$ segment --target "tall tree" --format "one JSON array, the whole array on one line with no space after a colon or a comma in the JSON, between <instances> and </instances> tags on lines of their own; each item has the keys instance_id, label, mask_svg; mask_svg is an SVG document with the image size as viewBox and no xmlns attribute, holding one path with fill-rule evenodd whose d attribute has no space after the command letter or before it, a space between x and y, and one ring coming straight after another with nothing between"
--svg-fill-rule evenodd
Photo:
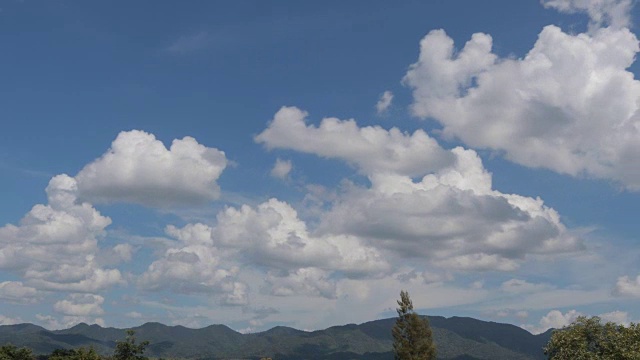
<instances>
[{"instance_id":1,"label":"tall tree","mask_svg":"<svg viewBox=\"0 0 640 360\"><path fill-rule=\"evenodd\" d=\"M144 341L136 345L135 334L135 330L127 330L127 335L125 340L117 342L113 357L114 360L147 360L148 358L142 355L149 344L149 341Z\"/></svg>"},{"instance_id":2,"label":"tall tree","mask_svg":"<svg viewBox=\"0 0 640 360\"><path fill-rule=\"evenodd\" d=\"M550 360L589 360L593 359L618 360L635 360L640 359L640 324L632 324L627 327L610 322L603 324L598 316L589 318L580 316L575 322L564 328L553 332L551 338L544 350Z\"/></svg>"},{"instance_id":3,"label":"tall tree","mask_svg":"<svg viewBox=\"0 0 640 360\"><path fill-rule=\"evenodd\" d=\"M436 359L436 348L432 336L432 332L426 317L421 318L418 314L414 312L413 305L408 293L403 290L400 294L400 300L397 301L399 307L397 308L398 318L392 330L393 340L393 347L396 360L431 360Z\"/></svg>"}]
</instances>

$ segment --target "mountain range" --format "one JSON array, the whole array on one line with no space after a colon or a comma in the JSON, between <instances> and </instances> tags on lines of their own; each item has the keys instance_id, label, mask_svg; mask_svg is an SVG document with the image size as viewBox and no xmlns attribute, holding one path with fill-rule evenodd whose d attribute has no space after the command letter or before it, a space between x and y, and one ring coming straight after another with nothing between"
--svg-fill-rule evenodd
<instances>
[{"instance_id":1,"label":"mountain range","mask_svg":"<svg viewBox=\"0 0 640 360\"><path fill-rule=\"evenodd\" d=\"M137 340L151 342L144 355L152 357L212 360L223 359L257 359L268 357L278 360L309 359L316 360L389 360L393 359L391 329L395 322L395 318L338 326L310 332L279 326L263 332L247 334L241 334L224 325L212 325L198 330L179 326L169 326L158 323L149 323L133 328ZM439 359L472 360L486 359L501 360L530 360L545 359L542 349L551 336L551 330L539 335L534 335L514 325L483 321L471 318L428 316L433 332ZM36 354L48 354L57 348L92 347L102 354L112 354L116 341L125 339L127 329L107 328L82 323L68 329L51 331L36 325L26 324L0 326L0 345L8 343L21 347L29 347Z\"/></svg>"}]
</instances>

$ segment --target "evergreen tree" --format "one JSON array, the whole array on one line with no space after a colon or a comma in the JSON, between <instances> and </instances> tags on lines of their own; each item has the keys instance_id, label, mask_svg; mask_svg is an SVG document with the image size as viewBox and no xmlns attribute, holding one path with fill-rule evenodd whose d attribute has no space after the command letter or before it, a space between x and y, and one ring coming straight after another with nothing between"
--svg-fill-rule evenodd
<instances>
[{"instance_id":1,"label":"evergreen tree","mask_svg":"<svg viewBox=\"0 0 640 360\"><path fill-rule=\"evenodd\" d=\"M392 332L394 342L393 347L396 360L431 360L436 359L436 349L432 337L432 332L426 317L422 318L414 312L413 305L407 291L401 291L397 310L398 318Z\"/></svg>"},{"instance_id":2,"label":"evergreen tree","mask_svg":"<svg viewBox=\"0 0 640 360\"><path fill-rule=\"evenodd\" d=\"M147 360L148 358L142 355L149 344L148 340L140 343L136 344L135 336L135 330L127 330L127 336L125 341L119 341L117 342L113 357L113 360Z\"/></svg>"}]
</instances>

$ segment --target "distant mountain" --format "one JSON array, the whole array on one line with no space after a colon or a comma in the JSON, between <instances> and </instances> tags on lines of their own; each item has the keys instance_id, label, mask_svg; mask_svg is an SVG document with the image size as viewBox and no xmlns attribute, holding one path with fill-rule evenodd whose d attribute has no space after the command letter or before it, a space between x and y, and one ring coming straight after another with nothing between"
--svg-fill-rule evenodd
<instances>
[{"instance_id":1,"label":"distant mountain","mask_svg":"<svg viewBox=\"0 0 640 360\"><path fill-rule=\"evenodd\" d=\"M223 325L213 325L200 329L192 329L181 326L168 326L158 323L148 323L132 329L136 331L136 338L140 341L148 340L150 344L146 353L150 357L214 360L223 359L257 359L268 356L276 360L298 360L302 359L319 360L393 360L391 331L395 318L372 321L358 325L335 326L324 330L307 332L281 326L259 333L241 334ZM545 358L542 349L549 339L551 331L535 336L517 326L461 317L446 318L434 316L429 318L438 352L438 359L465 360L491 359L496 360L540 360ZM51 331L32 324L0 325L0 344L11 343L20 347L27 346L37 354L50 354L55 348L94 347L99 353L112 354L116 341L126 338L126 329L104 328L97 325L78 324L70 329Z\"/></svg>"}]
</instances>

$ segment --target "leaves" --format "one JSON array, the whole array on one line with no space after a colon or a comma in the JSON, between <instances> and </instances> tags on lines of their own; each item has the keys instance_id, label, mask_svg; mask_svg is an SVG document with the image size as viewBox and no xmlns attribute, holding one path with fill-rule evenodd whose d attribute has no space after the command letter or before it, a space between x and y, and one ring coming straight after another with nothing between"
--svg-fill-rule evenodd
<instances>
[{"instance_id":1,"label":"leaves","mask_svg":"<svg viewBox=\"0 0 640 360\"><path fill-rule=\"evenodd\" d=\"M34 357L31 350L27 348L17 348L16 346L9 344L0 347L0 360L33 360Z\"/></svg>"},{"instance_id":2,"label":"leaves","mask_svg":"<svg viewBox=\"0 0 640 360\"><path fill-rule=\"evenodd\" d=\"M593 359L604 360L635 360L640 359L640 324L632 324L628 327L609 322L602 324L599 317L588 318L581 316L574 323L560 330L555 330L549 342L544 350L549 360L589 360Z\"/></svg>"}]
</instances>

